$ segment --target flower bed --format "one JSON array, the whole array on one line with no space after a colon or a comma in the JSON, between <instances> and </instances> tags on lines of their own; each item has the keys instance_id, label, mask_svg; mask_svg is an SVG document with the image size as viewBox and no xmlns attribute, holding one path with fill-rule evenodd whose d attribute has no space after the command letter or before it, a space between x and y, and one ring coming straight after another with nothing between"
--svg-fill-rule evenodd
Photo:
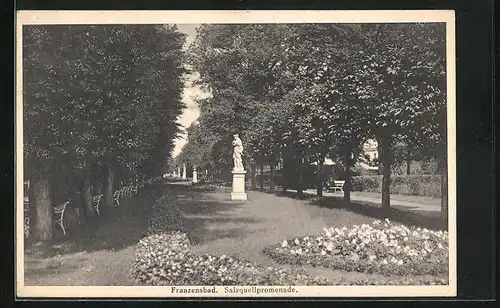
<instances>
[{"instance_id":1,"label":"flower bed","mask_svg":"<svg viewBox=\"0 0 500 308\"><path fill-rule=\"evenodd\" d=\"M206 254L196 256L190 250L190 244L186 234L179 232L169 232L150 235L141 239L136 248L135 257L131 271L131 275L136 282L146 285L160 286L173 285L189 285L193 286L206 285L348 285L438 285L447 284L447 278L417 276L413 277L404 277L398 276L388 279L367 277L360 279L351 279L341 278L334 280L309 275L304 269L300 268L285 269L273 267L263 267L252 262L225 255L217 256Z\"/></svg>"},{"instance_id":2,"label":"flower bed","mask_svg":"<svg viewBox=\"0 0 500 308\"><path fill-rule=\"evenodd\" d=\"M324 228L324 234L313 236L307 236L284 241L280 243L264 249L264 253L280 263L285 264L307 264L349 271L355 271L367 273L381 273L387 275L393 274L400 275L428 275L441 276L448 272L448 232L430 230L391 224L386 218L385 222L376 221L371 225L354 226L353 228Z\"/></svg>"},{"instance_id":3,"label":"flower bed","mask_svg":"<svg viewBox=\"0 0 500 308\"><path fill-rule=\"evenodd\" d=\"M178 232L168 232L170 233L153 234L143 238L137 245L134 262L131 271L131 275L136 282L148 285L160 286L165 285L285 285L329 285L328 280L320 277L311 277L302 269L283 269L259 266L251 262L228 256L215 256L206 254L197 256L191 252L188 238L184 233Z\"/></svg>"}]
</instances>

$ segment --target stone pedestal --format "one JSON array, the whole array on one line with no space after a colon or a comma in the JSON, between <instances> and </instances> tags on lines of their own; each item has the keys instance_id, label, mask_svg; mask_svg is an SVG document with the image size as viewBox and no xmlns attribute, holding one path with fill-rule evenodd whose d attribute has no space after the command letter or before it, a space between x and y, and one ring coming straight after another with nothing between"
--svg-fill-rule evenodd
<instances>
[{"instance_id":1,"label":"stone pedestal","mask_svg":"<svg viewBox=\"0 0 500 308\"><path fill-rule=\"evenodd\" d=\"M231 200L242 200L246 201L247 199L247 195L245 192L245 177L246 171L242 169L233 169L232 173L233 175L233 179L231 196Z\"/></svg>"},{"instance_id":2,"label":"stone pedestal","mask_svg":"<svg viewBox=\"0 0 500 308\"><path fill-rule=\"evenodd\" d=\"M195 168L193 171L193 173L192 182L195 183L199 182L198 181L197 176L197 172Z\"/></svg>"}]
</instances>

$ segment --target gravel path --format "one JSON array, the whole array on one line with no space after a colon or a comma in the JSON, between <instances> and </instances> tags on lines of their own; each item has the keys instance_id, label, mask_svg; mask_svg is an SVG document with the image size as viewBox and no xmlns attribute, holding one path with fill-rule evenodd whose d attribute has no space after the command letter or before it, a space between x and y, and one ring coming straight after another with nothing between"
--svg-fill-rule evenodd
<instances>
[{"instance_id":1,"label":"gravel path","mask_svg":"<svg viewBox=\"0 0 500 308\"><path fill-rule=\"evenodd\" d=\"M229 193L199 193L186 190L180 194L179 205L185 216L185 226L193 244L193 251L198 254L205 253L236 256L269 266L287 266L278 264L262 253L262 249L266 247L290 238L321 233L324 226L336 226L340 227L373 222L376 219L342 209L334 209L321 207L313 205L309 201L280 197L270 194L252 191L248 192L248 202L229 201ZM315 268L311 266L304 267L312 274L334 279L338 279L342 277L355 279L366 277L366 274L340 271L324 268ZM374 274L370 276L382 278L381 275Z\"/></svg>"}]
</instances>

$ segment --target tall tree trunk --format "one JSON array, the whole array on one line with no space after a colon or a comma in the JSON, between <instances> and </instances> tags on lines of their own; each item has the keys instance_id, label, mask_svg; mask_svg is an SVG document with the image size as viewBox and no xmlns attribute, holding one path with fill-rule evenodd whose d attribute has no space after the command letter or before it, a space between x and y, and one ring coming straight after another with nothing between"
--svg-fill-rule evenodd
<instances>
[{"instance_id":1,"label":"tall tree trunk","mask_svg":"<svg viewBox=\"0 0 500 308\"><path fill-rule=\"evenodd\" d=\"M304 180L303 177L303 167L304 161L302 157L301 157L299 161L300 162L298 167L298 181L297 186L298 184L297 190L297 194L300 196L304 195L303 194L303 184Z\"/></svg>"},{"instance_id":2,"label":"tall tree trunk","mask_svg":"<svg viewBox=\"0 0 500 308\"><path fill-rule=\"evenodd\" d=\"M33 231L33 239L41 241L50 241L53 237L53 210L52 197L50 193L50 183L48 175L46 172L42 172L31 185L30 194L29 198L33 205L34 212L32 217L34 220L31 226Z\"/></svg>"},{"instance_id":3,"label":"tall tree trunk","mask_svg":"<svg viewBox=\"0 0 500 308\"><path fill-rule=\"evenodd\" d=\"M264 189L264 177L263 166L261 163L259 166L260 171L259 174L259 181L260 191L263 191Z\"/></svg>"},{"instance_id":4,"label":"tall tree trunk","mask_svg":"<svg viewBox=\"0 0 500 308\"><path fill-rule=\"evenodd\" d=\"M317 160L316 185L317 195L318 197L322 197L323 195L323 175L322 173L324 161L324 157L321 158Z\"/></svg>"},{"instance_id":5,"label":"tall tree trunk","mask_svg":"<svg viewBox=\"0 0 500 308\"><path fill-rule=\"evenodd\" d=\"M112 165L106 166L104 189L104 200L106 205L110 206L114 206L113 194L114 192L114 171Z\"/></svg>"},{"instance_id":6,"label":"tall tree trunk","mask_svg":"<svg viewBox=\"0 0 500 308\"><path fill-rule=\"evenodd\" d=\"M286 192L289 186L289 179L293 178L294 177L290 175L292 169L293 172L291 161L287 157L286 152L283 156L283 163L281 175L281 179L282 191Z\"/></svg>"},{"instance_id":7,"label":"tall tree trunk","mask_svg":"<svg viewBox=\"0 0 500 308\"><path fill-rule=\"evenodd\" d=\"M252 163L250 164L251 168L251 188L252 190L256 190L257 186L256 171L256 167L255 163Z\"/></svg>"},{"instance_id":8,"label":"tall tree trunk","mask_svg":"<svg viewBox=\"0 0 500 308\"><path fill-rule=\"evenodd\" d=\"M270 188L271 192L274 192L275 190L275 167L273 163L272 163L269 165L270 169Z\"/></svg>"},{"instance_id":9,"label":"tall tree trunk","mask_svg":"<svg viewBox=\"0 0 500 308\"><path fill-rule=\"evenodd\" d=\"M350 200L351 182L352 174L351 176L350 156L349 158L348 156L344 158L344 165L345 183L343 189L344 193L343 200L345 205L348 206L350 205Z\"/></svg>"},{"instance_id":10,"label":"tall tree trunk","mask_svg":"<svg viewBox=\"0 0 500 308\"><path fill-rule=\"evenodd\" d=\"M390 186L391 168L393 160L392 146L390 142L386 141L382 143L382 160L383 168L382 191L382 206L385 210L390 208Z\"/></svg>"},{"instance_id":11,"label":"tall tree trunk","mask_svg":"<svg viewBox=\"0 0 500 308\"><path fill-rule=\"evenodd\" d=\"M411 161L412 161L411 157L411 153L410 149L407 150L406 165L406 174L409 175L411 174Z\"/></svg>"},{"instance_id":12,"label":"tall tree trunk","mask_svg":"<svg viewBox=\"0 0 500 308\"><path fill-rule=\"evenodd\" d=\"M441 157L440 165L441 173L441 211L440 215L443 222L446 227L448 223L448 168L446 150L445 148L445 152Z\"/></svg>"},{"instance_id":13,"label":"tall tree trunk","mask_svg":"<svg viewBox=\"0 0 500 308\"><path fill-rule=\"evenodd\" d=\"M84 171L84 178L82 187L82 191L81 191L83 203L85 209L85 213L87 217L91 217L95 215L95 209L93 205L92 198L92 191L91 187L92 181L92 173L90 168L85 168Z\"/></svg>"}]
</instances>

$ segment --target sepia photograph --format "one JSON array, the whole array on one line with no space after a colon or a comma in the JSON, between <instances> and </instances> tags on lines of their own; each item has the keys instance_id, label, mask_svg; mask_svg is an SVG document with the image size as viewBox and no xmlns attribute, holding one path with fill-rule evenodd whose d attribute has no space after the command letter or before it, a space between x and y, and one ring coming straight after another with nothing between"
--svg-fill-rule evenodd
<instances>
[{"instance_id":1,"label":"sepia photograph","mask_svg":"<svg viewBox=\"0 0 500 308\"><path fill-rule=\"evenodd\" d=\"M162 11L153 12L113 11L20 11L17 15L17 121L16 292L19 297L346 297L456 296L455 59L453 11Z\"/></svg>"}]
</instances>

